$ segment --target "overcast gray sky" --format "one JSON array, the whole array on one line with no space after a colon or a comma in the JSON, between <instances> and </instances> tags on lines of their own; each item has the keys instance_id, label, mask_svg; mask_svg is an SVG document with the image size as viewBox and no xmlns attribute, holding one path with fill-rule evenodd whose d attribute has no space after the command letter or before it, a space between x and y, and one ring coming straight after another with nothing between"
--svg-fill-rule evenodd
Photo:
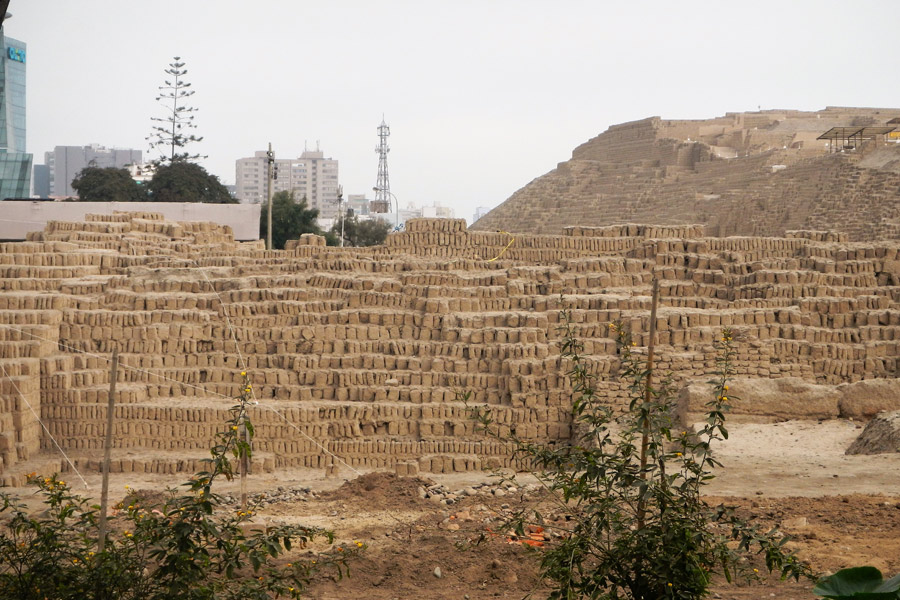
<instances>
[{"instance_id":1,"label":"overcast gray sky","mask_svg":"<svg viewBox=\"0 0 900 600\"><path fill-rule=\"evenodd\" d=\"M893 0L702 2L688 1L374 0L154 0L12 0L5 34L27 43L28 150L39 164L53 146L98 144L146 150L151 116L164 116L154 99L168 63L176 54L186 61L194 96L203 165L227 184L235 181L235 160L263 149L270 140L278 157L294 157L319 142L325 154L340 161L340 180L346 193L370 193L377 176L376 129L383 115L391 128L389 164L392 189L402 204L451 206L470 223L476 206L495 207L519 188L568 159L574 147L617 123L657 115L667 118L709 118L733 111L779 108L818 110L828 105L900 107L900 79L898 75L900 2Z\"/></svg>"}]
</instances>

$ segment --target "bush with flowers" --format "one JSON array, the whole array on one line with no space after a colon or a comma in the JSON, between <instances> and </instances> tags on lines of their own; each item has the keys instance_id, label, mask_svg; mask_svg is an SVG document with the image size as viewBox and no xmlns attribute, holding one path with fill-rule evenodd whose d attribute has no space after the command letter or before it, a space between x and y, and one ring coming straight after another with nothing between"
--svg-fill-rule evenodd
<instances>
[{"instance_id":1,"label":"bush with flowers","mask_svg":"<svg viewBox=\"0 0 900 600\"><path fill-rule=\"evenodd\" d=\"M25 506L9 495L0 493L0 598L23 600L268 600L274 598L299 598L314 571L331 567L339 577L346 573L349 558L363 547L304 557L290 555L294 546L300 547L317 535L333 540L331 531L295 525L249 526L253 508L235 511L225 506L212 487L219 476L231 480L235 473L231 459L250 458L253 427L246 413L252 389L246 372L242 372L241 393L212 449L209 470L195 474L180 492L172 489L160 505L150 505L131 493L119 511L109 518L109 533L101 549L98 540L99 507L72 491L59 477L29 477L43 497L44 511L30 515Z\"/></svg>"},{"instance_id":2,"label":"bush with flowers","mask_svg":"<svg viewBox=\"0 0 900 600\"><path fill-rule=\"evenodd\" d=\"M567 513L568 528L556 542L547 542L539 551L541 572L552 588L550 599L656 600L704 598L708 593L714 575L755 579L760 576L747 555L758 553L767 569L795 579L810 575L808 568L783 547L788 538L773 530L765 533L737 517L729 506L709 506L701 495L701 488L715 477L711 470L718 465L711 452L712 444L729 436L724 421L729 404L728 385L734 354L732 332L725 330L718 343L719 353L705 423L696 431L688 431L677 419L675 398L669 377L654 381L652 364L637 349L621 323L611 324L621 362L619 377L628 384L630 401L627 412L617 417L600 395L568 313L562 312L562 356L573 391L572 412L576 433L570 443L543 444L508 436L518 455L534 466L532 471L559 502L556 509ZM488 407L471 407L484 432L501 438ZM541 515L531 510L519 512L507 525L520 535Z\"/></svg>"}]
</instances>

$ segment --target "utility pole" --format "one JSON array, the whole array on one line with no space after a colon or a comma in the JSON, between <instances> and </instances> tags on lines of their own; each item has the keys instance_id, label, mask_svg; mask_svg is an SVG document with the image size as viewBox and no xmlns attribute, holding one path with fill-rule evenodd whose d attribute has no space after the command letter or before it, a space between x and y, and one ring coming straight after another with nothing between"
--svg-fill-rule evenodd
<instances>
[{"instance_id":1,"label":"utility pole","mask_svg":"<svg viewBox=\"0 0 900 600\"><path fill-rule=\"evenodd\" d=\"M273 171L275 158L271 142L268 144L267 159L267 249L272 251L272 223Z\"/></svg>"},{"instance_id":2,"label":"utility pole","mask_svg":"<svg viewBox=\"0 0 900 600\"><path fill-rule=\"evenodd\" d=\"M339 211L341 223L341 234L340 247L343 248L344 246L344 211L342 207L343 199L342 190L342 186L339 185L337 193L339 206Z\"/></svg>"}]
</instances>

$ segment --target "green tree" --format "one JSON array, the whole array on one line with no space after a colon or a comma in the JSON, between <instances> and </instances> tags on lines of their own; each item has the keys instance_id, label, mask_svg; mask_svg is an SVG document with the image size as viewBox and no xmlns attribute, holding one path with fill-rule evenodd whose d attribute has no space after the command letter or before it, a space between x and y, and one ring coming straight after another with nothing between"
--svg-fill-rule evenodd
<instances>
[{"instance_id":1,"label":"green tree","mask_svg":"<svg viewBox=\"0 0 900 600\"><path fill-rule=\"evenodd\" d=\"M499 439L512 442L517 454L533 465L546 488L558 496L560 509L567 511L570 528L559 541L547 544L541 555L541 573L552 585L552 600L695 600L706 597L714 574L751 579L759 577L746 558L754 552L760 555L767 569L780 571L783 577L809 576L809 569L782 547L788 539L773 530L763 533L737 517L728 506L709 506L701 496L702 487L714 478L712 468L718 465L711 453L711 444L729 436L724 424L729 402L729 385L735 353L730 330L722 333L717 371L710 382L712 389L705 424L696 433L681 428L676 417L676 403L668 380L653 381L652 347L645 356L634 349L630 335L619 322L611 325L621 363L619 378L630 397L629 410L619 417L597 392L597 382L580 342L576 338L569 313L563 313L562 357L573 392L572 415L576 432L571 443L546 445L507 434L493 421L488 407L472 407L482 427ZM533 511L517 515L507 524L523 537L526 526L543 518Z\"/></svg>"},{"instance_id":2,"label":"green tree","mask_svg":"<svg viewBox=\"0 0 900 600\"><path fill-rule=\"evenodd\" d=\"M352 209L348 209L344 217L343 228L344 245L358 247L378 245L383 243L392 226L381 218L360 221ZM341 236L341 222L339 218L332 227L330 231L339 241Z\"/></svg>"},{"instance_id":3,"label":"green tree","mask_svg":"<svg viewBox=\"0 0 900 600\"><path fill-rule=\"evenodd\" d=\"M80 172L72 182L72 187L77 193L81 201L92 202L109 202L113 201L126 202L147 201L146 192L142 186L133 180L127 169L110 167L104 168L97 167L92 165L87 167Z\"/></svg>"},{"instance_id":4,"label":"green tree","mask_svg":"<svg viewBox=\"0 0 900 600\"><path fill-rule=\"evenodd\" d=\"M308 209L306 198L296 201L293 192L281 191L274 194L272 200L272 241L274 249L283 249L287 240L298 239L301 234L308 233L319 235L325 235L317 224L318 209ZM263 203L260 218L260 234L262 239L266 239L268 234L267 217L268 203Z\"/></svg>"},{"instance_id":5,"label":"green tree","mask_svg":"<svg viewBox=\"0 0 900 600\"><path fill-rule=\"evenodd\" d=\"M192 202L229 204L238 202L219 181L218 177L207 172L202 166L183 160L177 160L169 164L161 164L148 185L151 201L158 202Z\"/></svg>"},{"instance_id":6,"label":"green tree","mask_svg":"<svg viewBox=\"0 0 900 600\"><path fill-rule=\"evenodd\" d=\"M164 85L159 87L160 92L156 99L165 107L165 117L152 117L153 126L147 139L151 148L160 152L159 164L173 163L179 160L194 160L202 157L197 154L191 154L183 149L190 143L202 141L203 138L189 132L196 127L194 120L197 109L186 105L186 99L194 94L190 83L185 81L184 77L188 72L180 58L176 56L165 71L169 78L164 81Z\"/></svg>"}]
</instances>

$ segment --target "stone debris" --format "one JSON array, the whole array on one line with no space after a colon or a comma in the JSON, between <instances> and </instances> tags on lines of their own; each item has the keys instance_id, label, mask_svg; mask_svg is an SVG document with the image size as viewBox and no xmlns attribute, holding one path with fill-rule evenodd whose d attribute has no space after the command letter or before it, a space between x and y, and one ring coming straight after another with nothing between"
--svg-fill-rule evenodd
<instances>
[{"instance_id":1,"label":"stone debris","mask_svg":"<svg viewBox=\"0 0 900 600\"><path fill-rule=\"evenodd\" d=\"M299 487L287 488L280 486L273 491L257 493L248 496L248 504L254 506L261 508L270 505L291 502L305 502L319 498L319 494L308 487ZM227 505L240 505L240 498L230 495L223 496L223 503Z\"/></svg>"},{"instance_id":2,"label":"stone debris","mask_svg":"<svg viewBox=\"0 0 900 600\"><path fill-rule=\"evenodd\" d=\"M871 419L860 434L846 451L847 455L868 454L875 454L893 452L900 452L900 411L894 411L880 413Z\"/></svg>"}]
</instances>

